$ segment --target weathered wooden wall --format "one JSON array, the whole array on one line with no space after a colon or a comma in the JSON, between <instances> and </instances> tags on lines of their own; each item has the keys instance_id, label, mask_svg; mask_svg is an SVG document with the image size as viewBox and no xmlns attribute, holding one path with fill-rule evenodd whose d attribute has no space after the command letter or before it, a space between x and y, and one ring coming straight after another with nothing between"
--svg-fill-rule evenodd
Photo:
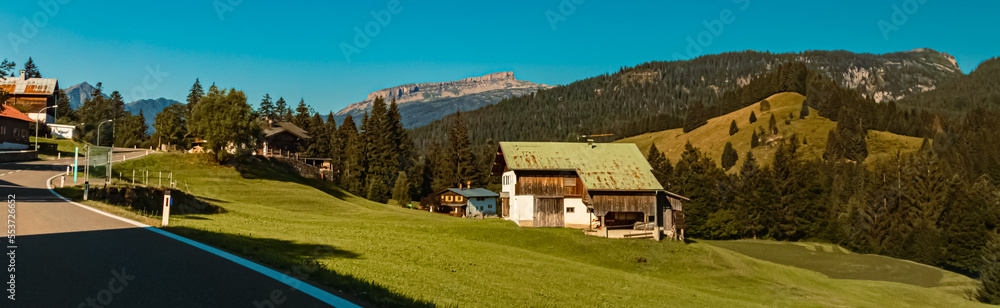
<instances>
[{"instance_id":1,"label":"weathered wooden wall","mask_svg":"<svg viewBox=\"0 0 1000 308\"><path fill-rule=\"evenodd\" d=\"M655 193L649 193L641 192L637 193L619 192L614 193L591 193L594 214L599 217L606 215L607 212L642 212L648 215L654 214L656 207L656 198Z\"/></svg>"},{"instance_id":2,"label":"weathered wooden wall","mask_svg":"<svg viewBox=\"0 0 1000 308\"><path fill-rule=\"evenodd\" d=\"M534 221L533 226L538 227L562 227L565 225L563 198L535 198L534 203Z\"/></svg>"},{"instance_id":3,"label":"weathered wooden wall","mask_svg":"<svg viewBox=\"0 0 1000 308\"><path fill-rule=\"evenodd\" d=\"M523 171L517 173L517 181L515 189L517 195L529 195L549 197L578 197L582 195L583 189L582 181L576 176L575 172L557 171Z\"/></svg>"}]
</instances>

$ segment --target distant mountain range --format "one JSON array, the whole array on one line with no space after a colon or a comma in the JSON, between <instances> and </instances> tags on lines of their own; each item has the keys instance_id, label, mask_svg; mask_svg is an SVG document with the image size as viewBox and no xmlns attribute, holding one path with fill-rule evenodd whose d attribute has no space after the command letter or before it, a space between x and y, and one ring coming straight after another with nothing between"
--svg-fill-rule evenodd
<instances>
[{"instance_id":1,"label":"distant mountain range","mask_svg":"<svg viewBox=\"0 0 1000 308\"><path fill-rule=\"evenodd\" d=\"M125 109L134 115L140 114L140 110L145 118L145 122L148 127L147 131L150 135L155 132L153 125L154 124L156 115L166 107L176 104L182 104L178 101L161 97L157 99L145 99L132 102L125 105Z\"/></svg>"},{"instance_id":2,"label":"distant mountain range","mask_svg":"<svg viewBox=\"0 0 1000 308\"><path fill-rule=\"evenodd\" d=\"M406 128L420 127L441 118L458 110L465 111L475 110L484 106L495 104L505 98L530 94L542 89L547 89L553 86L516 79L513 72L499 72L478 77L467 78L455 81L428 83L414 83L387 88L370 93L364 101L353 103L335 114L336 123L342 123L347 115L351 115L356 121L360 121L364 113L370 111L373 103L377 97L383 97L387 104L394 99L399 106L402 122Z\"/></svg>"},{"instance_id":3,"label":"distant mountain range","mask_svg":"<svg viewBox=\"0 0 1000 308\"><path fill-rule=\"evenodd\" d=\"M68 98L70 102L70 107L75 110L83 106L83 103L87 100L93 97L93 93L95 88L87 82L85 82L72 86L63 90ZM106 99L109 95L101 93Z\"/></svg>"},{"instance_id":4,"label":"distant mountain range","mask_svg":"<svg viewBox=\"0 0 1000 308\"><path fill-rule=\"evenodd\" d=\"M148 127L147 132L151 134L156 131L153 127L156 115L165 108L174 104L181 104L181 102L175 100L162 98L155 99L144 99L125 104L125 110L137 116L141 111L145 117L145 121ZM83 106L84 102L93 97L94 87L87 82L83 82L63 90L69 99L71 108L75 110ZM106 99L109 96L102 93Z\"/></svg>"},{"instance_id":5,"label":"distant mountain range","mask_svg":"<svg viewBox=\"0 0 1000 308\"><path fill-rule=\"evenodd\" d=\"M779 54L753 51L733 52L701 56L690 60L662 62L654 61L623 68L616 72L583 79L567 85L539 91L533 95L522 95L463 114L470 127L469 133L473 144L483 144L489 140L532 141L555 141L576 140L582 134L614 134L614 139L681 127L690 106L703 104L710 113L715 113L725 94L748 85L762 75L790 63L803 63L811 73L820 75L842 87L857 90L862 96L881 102L905 103L907 98L953 83L964 75L952 56L929 49L916 49L908 51L883 54L856 53L845 51L811 51ZM411 135L419 148L446 134L451 116L447 116L442 120L415 129Z\"/></svg>"}]
</instances>

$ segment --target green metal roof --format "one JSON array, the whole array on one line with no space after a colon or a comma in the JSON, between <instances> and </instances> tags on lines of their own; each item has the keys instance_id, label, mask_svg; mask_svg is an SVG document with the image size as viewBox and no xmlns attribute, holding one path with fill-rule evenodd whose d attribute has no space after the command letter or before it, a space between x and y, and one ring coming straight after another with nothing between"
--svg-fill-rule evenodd
<instances>
[{"instance_id":1,"label":"green metal roof","mask_svg":"<svg viewBox=\"0 0 1000 308\"><path fill-rule=\"evenodd\" d=\"M652 173L652 168L635 144L623 143L619 144L601 143L588 144L584 143L517 142L500 142L500 151L502 155L495 160L496 164L505 164L510 170L575 171L588 190L626 191L649 190L659 190L663 189Z\"/></svg>"},{"instance_id":2,"label":"green metal roof","mask_svg":"<svg viewBox=\"0 0 1000 308\"><path fill-rule=\"evenodd\" d=\"M447 190L454 192L463 196L467 198L488 197L499 197L499 194L491 191L484 188L466 189L454 188L450 188Z\"/></svg>"}]
</instances>

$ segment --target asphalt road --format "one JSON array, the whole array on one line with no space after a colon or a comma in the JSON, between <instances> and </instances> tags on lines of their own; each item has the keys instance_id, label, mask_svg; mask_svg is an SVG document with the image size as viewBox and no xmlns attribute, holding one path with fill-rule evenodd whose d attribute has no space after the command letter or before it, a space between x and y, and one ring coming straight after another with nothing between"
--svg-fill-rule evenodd
<instances>
[{"instance_id":1,"label":"asphalt road","mask_svg":"<svg viewBox=\"0 0 1000 308\"><path fill-rule=\"evenodd\" d=\"M4 271L5 290L10 288L10 274L15 274L14 300L9 300L10 290L5 291L0 299L0 307L329 307L331 303L346 307L352 305L318 289L267 270L254 263L224 258L188 243L132 224L62 200L47 189L46 180L64 170L71 159L0 164L0 195L16 205L14 249L7 240L4 260L11 260L10 250L14 251L14 273ZM146 153L142 151L127 155L136 156ZM289 285L298 285L304 292Z\"/></svg>"}]
</instances>

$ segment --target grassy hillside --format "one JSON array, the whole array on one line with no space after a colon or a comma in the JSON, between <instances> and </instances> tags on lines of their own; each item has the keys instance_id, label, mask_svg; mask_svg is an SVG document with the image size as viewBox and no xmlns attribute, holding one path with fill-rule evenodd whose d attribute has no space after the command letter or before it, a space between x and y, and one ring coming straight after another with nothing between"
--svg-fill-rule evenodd
<instances>
[{"instance_id":1,"label":"grassy hillside","mask_svg":"<svg viewBox=\"0 0 1000 308\"><path fill-rule=\"evenodd\" d=\"M173 216L169 230L282 269L300 272L336 291L341 289L381 306L422 305L459 306L577 306L651 307L671 303L678 306L970 306L975 304L948 290L884 281L832 279L820 273L752 258L733 251L699 243L656 242L649 240L611 240L583 235L579 230L558 228L518 228L514 224L496 219L470 220L416 211L366 201L320 181L306 180L289 174L289 168L260 161L227 168L190 154L160 154L116 165L127 174L129 169L173 170L176 179L190 184L192 193L229 210L224 214ZM962 286L973 283L965 277Z\"/></svg>"},{"instance_id":2,"label":"grassy hillside","mask_svg":"<svg viewBox=\"0 0 1000 308\"><path fill-rule=\"evenodd\" d=\"M849 279L889 281L942 290L963 297L969 288L974 286L974 281L962 275L919 263L877 255L865 254L857 254L836 245L822 243L802 242L781 242L762 240L737 240L733 241L701 241L710 245L724 248L763 260L818 272L835 279Z\"/></svg>"},{"instance_id":3,"label":"grassy hillside","mask_svg":"<svg viewBox=\"0 0 1000 308\"><path fill-rule=\"evenodd\" d=\"M698 148L712 158L721 166L721 156L726 143L731 142L741 157L736 166L741 165L747 151L751 150L750 143L753 132L759 128L767 129L770 117L775 115L780 138L790 138L793 134L806 143L799 148L799 157L806 159L821 158L825 149L829 131L836 127L836 122L820 116L816 110L810 108L810 115L803 119L798 119L805 97L797 93L780 93L767 98L772 108L764 113L760 109L760 102L734 112L718 117L710 119L707 124L684 134L680 128L645 134L623 139L615 142L636 143L645 154L653 143L674 163L679 160L687 142ZM923 139L878 131L868 131L869 160L877 160L896 155L897 151L905 153L918 150ZM764 143L752 150L757 160L763 164L770 164L776 147L770 144ZM734 119L740 131L730 137L729 133L730 124ZM755 113L758 120L754 123L750 123L750 112ZM791 113L794 117L789 124L784 123Z\"/></svg>"}]
</instances>

